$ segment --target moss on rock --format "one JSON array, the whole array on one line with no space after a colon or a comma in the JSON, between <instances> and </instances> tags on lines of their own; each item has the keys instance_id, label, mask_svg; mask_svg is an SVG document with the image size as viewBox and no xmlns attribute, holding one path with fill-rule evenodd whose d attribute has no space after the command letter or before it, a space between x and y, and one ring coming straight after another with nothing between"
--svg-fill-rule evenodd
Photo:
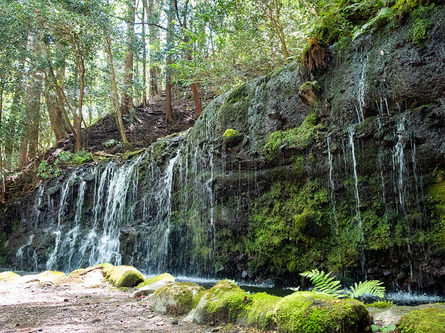
<instances>
[{"instance_id":1,"label":"moss on rock","mask_svg":"<svg viewBox=\"0 0 445 333\"><path fill-rule=\"evenodd\" d=\"M149 301L151 306L155 311L163 314L167 314L175 316L179 316L187 314L193 308L193 299L196 295L204 290L204 288L194 283L172 283L158 289L150 298Z\"/></svg>"},{"instance_id":2,"label":"moss on rock","mask_svg":"<svg viewBox=\"0 0 445 333\"><path fill-rule=\"evenodd\" d=\"M113 268L109 275L108 279L114 286L119 287L134 287L145 280L145 279L141 272L132 266L127 266L123 265Z\"/></svg>"},{"instance_id":3,"label":"moss on rock","mask_svg":"<svg viewBox=\"0 0 445 333\"><path fill-rule=\"evenodd\" d=\"M234 129L228 129L224 132L223 137L223 141L229 146L234 146L240 143L243 139L243 135L238 131Z\"/></svg>"},{"instance_id":4,"label":"moss on rock","mask_svg":"<svg viewBox=\"0 0 445 333\"><path fill-rule=\"evenodd\" d=\"M291 149L304 150L312 143L317 125L319 121L317 114L313 113L308 115L300 126L298 127L285 130L281 130L271 133L264 147L266 157L270 160L277 158L283 148Z\"/></svg>"},{"instance_id":5,"label":"moss on rock","mask_svg":"<svg viewBox=\"0 0 445 333\"><path fill-rule=\"evenodd\" d=\"M168 273L165 273L149 278L138 284L136 288L139 289L143 287L159 281L166 281L175 282L175 278L171 275Z\"/></svg>"},{"instance_id":6,"label":"moss on rock","mask_svg":"<svg viewBox=\"0 0 445 333\"><path fill-rule=\"evenodd\" d=\"M252 295L248 297L249 303L243 310L240 314L238 319L238 323L244 325L249 326L253 326L263 330L274 330L277 324L276 322L275 309L277 305L281 300L282 298L277 296L273 296L266 293L257 293Z\"/></svg>"},{"instance_id":7,"label":"moss on rock","mask_svg":"<svg viewBox=\"0 0 445 333\"><path fill-rule=\"evenodd\" d=\"M401 333L444 333L445 331L445 309L441 308L430 308L426 309L422 309L413 311L403 316L400 320L397 325L396 332Z\"/></svg>"},{"instance_id":8,"label":"moss on rock","mask_svg":"<svg viewBox=\"0 0 445 333\"><path fill-rule=\"evenodd\" d=\"M4 272L0 273L0 284L1 282L5 282L5 283L13 281L21 277L20 276L20 275L16 273L9 271Z\"/></svg>"},{"instance_id":9,"label":"moss on rock","mask_svg":"<svg viewBox=\"0 0 445 333\"><path fill-rule=\"evenodd\" d=\"M230 280L220 280L215 286L210 289L197 294L193 301L193 311L189 314L189 318L201 324L208 323L235 323L239 315L248 303L247 293L240 288L237 284Z\"/></svg>"},{"instance_id":10,"label":"moss on rock","mask_svg":"<svg viewBox=\"0 0 445 333\"><path fill-rule=\"evenodd\" d=\"M368 328L371 323L371 319L367 310L363 303L351 299L343 300L339 300L327 295L320 294L309 292L297 292L285 297L276 305L275 314L279 331L288 332L301 332L322 333L339 332L352 333L363 332Z\"/></svg>"}]
</instances>

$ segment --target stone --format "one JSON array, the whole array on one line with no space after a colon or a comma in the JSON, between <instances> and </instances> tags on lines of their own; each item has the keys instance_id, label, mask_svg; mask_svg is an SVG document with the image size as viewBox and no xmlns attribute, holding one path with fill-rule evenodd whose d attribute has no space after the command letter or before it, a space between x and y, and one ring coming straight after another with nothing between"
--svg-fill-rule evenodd
<instances>
[{"instance_id":1,"label":"stone","mask_svg":"<svg viewBox=\"0 0 445 333\"><path fill-rule=\"evenodd\" d=\"M145 279L144 281L137 285L137 287L138 289L151 284L155 282L161 281L174 282L175 282L175 278L170 274L168 273L164 273L162 274Z\"/></svg>"},{"instance_id":2,"label":"stone","mask_svg":"<svg viewBox=\"0 0 445 333\"><path fill-rule=\"evenodd\" d=\"M110 271L108 279L110 283L117 287L134 287L145 280L145 279L141 272L132 266L128 266L122 265L123 266L118 266Z\"/></svg>"},{"instance_id":3,"label":"stone","mask_svg":"<svg viewBox=\"0 0 445 333\"><path fill-rule=\"evenodd\" d=\"M175 282L173 282L168 280L160 280L144 286L139 288L135 291L133 292L132 296L133 298L137 298L141 296L145 296L153 294L156 291L160 288Z\"/></svg>"},{"instance_id":4,"label":"stone","mask_svg":"<svg viewBox=\"0 0 445 333\"><path fill-rule=\"evenodd\" d=\"M176 283L170 282L170 283L156 290L155 293L148 298L149 306L155 311L162 314L167 314L175 316L179 316L187 314L193 307L194 297L204 290L204 288L193 283Z\"/></svg>"},{"instance_id":5,"label":"stone","mask_svg":"<svg viewBox=\"0 0 445 333\"><path fill-rule=\"evenodd\" d=\"M240 143L243 139L243 135L237 130L233 129L228 129L224 132L223 136L223 140L226 145L230 147L233 147Z\"/></svg>"}]
</instances>

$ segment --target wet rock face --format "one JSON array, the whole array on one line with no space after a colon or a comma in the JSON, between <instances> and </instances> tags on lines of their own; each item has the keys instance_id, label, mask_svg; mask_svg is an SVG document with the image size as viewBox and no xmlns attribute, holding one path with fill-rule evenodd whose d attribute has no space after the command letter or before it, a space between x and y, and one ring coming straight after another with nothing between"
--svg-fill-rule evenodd
<instances>
[{"instance_id":1,"label":"wet rock face","mask_svg":"<svg viewBox=\"0 0 445 333\"><path fill-rule=\"evenodd\" d=\"M114 162L71 170L10 207L0 218L1 237L7 234L8 243L0 246L0 263L19 269L59 269L70 270L107 261L117 265L130 264L150 273L168 271L181 274L229 276L264 281L271 276L275 281L297 285L299 272L315 267L344 273L349 278L380 279L397 288L437 290L445 293L445 238L443 189L445 176L445 83L444 79L445 9L439 7L433 14L435 24L423 45L415 46L408 39L409 24L395 31L387 28L351 43L349 47L331 55L332 61L324 77L316 78L319 88L315 110L304 104L298 95L302 84L310 79L296 63L243 85L215 99L189 131L156 141L148 150L128 161ZM235 144L227 144L223 138L228 129L241 133Z\"/></svg>"}]
</instances>

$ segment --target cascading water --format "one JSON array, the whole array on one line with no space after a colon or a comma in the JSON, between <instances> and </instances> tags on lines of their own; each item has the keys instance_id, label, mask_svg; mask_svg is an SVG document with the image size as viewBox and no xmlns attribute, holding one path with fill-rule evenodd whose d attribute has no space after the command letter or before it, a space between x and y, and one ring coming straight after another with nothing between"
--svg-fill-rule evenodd
<instances>
[{"instance_id":1,"label":"cascading water","mask_svg":"<svg viewBox=\"0 0 445 333\"><path fill-rule=\"evenodd\" d=\"M357 164L355 154L354 136L355 132L352 126L348 128L349 139L349 143L351 151L353 166L354 190L356 202L356 216L359 235L359 244L361 255L361 266L362 272L366 278L366 273L365 266L366 260L364 250L364 236L361 217L360 208L360 199L358 187Z\"/></svg>"},{"instance_id":2,"label":"cascading water","mask_svg":"<svg viewBox=\"0 0 445 333\"><path fill-rule=\"evenodd\" d=\"M396 132L398 138L394 150L393 160L395 165L397 182L396 181L398 199L398 203L402 216L405 221L406 230L407 236L407 250L409 261L410 279L413 279L413 267L411 239L411 229L410 224L407 217L404 180L406 171L404 150L406 142L405 134L405 118L403 115L398 122ZM411 287L409 283L408 288L411 293Z\"/></svg>"},{"instance_id":3,"label":"cascading water","mask_svg":"<svg viewBox=\"0 0 445 333\"><path fill-rule=\"evenodd\" d=\"M333 157L331 151L331 138L329 134L327 137L327 145L328 159L329 173L330 197L330 201L332 213L334 220L335 225L337 226L336 206L335 199L335 185L333 177Z\"/></svg>"}]
</instances>

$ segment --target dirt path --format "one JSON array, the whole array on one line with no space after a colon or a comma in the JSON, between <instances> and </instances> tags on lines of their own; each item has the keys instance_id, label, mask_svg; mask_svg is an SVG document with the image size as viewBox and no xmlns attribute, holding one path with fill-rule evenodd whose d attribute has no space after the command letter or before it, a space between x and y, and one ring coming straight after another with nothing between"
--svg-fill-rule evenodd
<instances>
[{"instance_id":1,"label":"dirt path","mask_svg":"<svg viewBox=\"0 0 445 333\"><path fill-rule=\"evenodd\" d=\"M104 284L94 288L88 288L82 285L70 284L53 285L49 283L45 284L36 282L23 284L0 283L0 332L48 332L52 333L71 332L207 332L216 332L221 330L214 328L208 328L189 323L185 323L181 319L158 315L150 310L145 301L133 299L130 292L124 292Z\"/></svg>"}]
</instances>

